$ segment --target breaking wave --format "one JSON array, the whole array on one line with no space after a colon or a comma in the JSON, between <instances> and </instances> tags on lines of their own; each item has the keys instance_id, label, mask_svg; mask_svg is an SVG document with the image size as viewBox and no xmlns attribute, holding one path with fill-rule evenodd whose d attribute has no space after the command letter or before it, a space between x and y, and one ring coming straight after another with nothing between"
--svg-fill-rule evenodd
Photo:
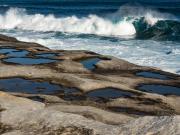
<instances>
[{"instance_id":1,"label":"breaking wave","mask_svg":"<svg viewBox=\"0 0 180 135\"><path fill-rule=\"evenodd\" d=\"M21 29L25 30L44 31L54 31L72 33L79 33L90 34L105 35L109 36L110 35L116 36L121 35L133 35L137 32L136 31L132 23L126 22L128 21L123 20L117 23L114 23L107 19L102 18L95 15L90 15L87 17L79 18L75 16L66 17L62 18L57 18L53 15L48 15L46 16L41 14L29 15L25 13L27 12L23 9L11 8L5 14L0 16L0 28L3 29Z\"/></svg>"},{"instance_id":2,"label":"breaking wave","mask_svg":"<svg viewBox=\"0 0 180 135\"><path fill-rule=\"evenodd\" d=\"M44 32L48 31L61 32L70 33L87 34L91 34L109 36L131 36L142 39L147 39L151 38L158 39L162 39L179 40L180 30L180 22L173 16L169 14L161 13L153 10L147 9L140 7L122 6L117 12L106 16L102 17L95 15L91 15L84 17L80 18L76 16L60 17L56 17L52 14L47 15L39 14L32 14L34 15L27 14L25 9L14 8L10 8L5 14L0 14L0 29L16 29L25 30L40 31Z\"/></svg>"}]
</instances>

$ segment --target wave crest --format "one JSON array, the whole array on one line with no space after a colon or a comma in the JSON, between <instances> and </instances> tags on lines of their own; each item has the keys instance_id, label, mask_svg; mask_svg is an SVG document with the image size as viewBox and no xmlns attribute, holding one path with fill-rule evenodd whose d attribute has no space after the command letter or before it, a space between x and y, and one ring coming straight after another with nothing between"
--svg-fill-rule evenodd
<instances>
[{"instance_id":1,"label":"wave crest","mask_svg":"<svg viewBox=\"0 0 180 135\"><path fill-rule=\"evenodd\" d=\"M121 7L116 13L111 14L104 17L100 17L96 15L91 15L84 17L79 18L75 16L61 17L56 17L53 15L47 15L37 14L31 15L27 14L25 9L14 8L10 8L6 13L0 16L0 29L18 29L23 30L42 31L44 32L49 31L69 33L86 34L91 34L109 36L116 36L133 37L146 39L155 37L157 40L159 36L160 39L170 37L171 40L173 35L173 39L179 39L180 35L179 27L179 23L173 15L165 13L160 13L154 10L148 9L138 6L132 6L126 5Z\"/></svg>"},{"instance_id":2,"label":"wave crest","mask_svg":"<svg viewBox=\"0 0 180 135\"><path fill-rule=\"evenodd\" d=\"M41 14L29 15L26 13L24 9L22 9L12 8L7 11L5 15L0 15L0 28L3 29L21 29L25 30L44 31L57 31L71 33L78 33L91 34L104 35L111 36L109 35L116 36L120 36L133 35L137 32L136 31L132 23L128 22L124 20L114 23L110 20L96 16L97 15L90 15L87 17L79 18L75 16L61 18L57 18L53 15L48 15L46 16Z\"/></svg>"}]
</instances>

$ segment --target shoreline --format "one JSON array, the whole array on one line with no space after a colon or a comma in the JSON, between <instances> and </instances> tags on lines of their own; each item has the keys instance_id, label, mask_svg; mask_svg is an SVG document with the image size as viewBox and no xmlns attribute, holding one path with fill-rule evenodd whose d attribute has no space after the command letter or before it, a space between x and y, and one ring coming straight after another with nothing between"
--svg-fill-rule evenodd
<instances>
[{"instance_id":1,"label":"shoreline","mask_svg":"<svg viewBox=\"0 0 180 135\"><path fill-rule=\"evenodd\" d=\"M145 64L140 62L139 64L139 62L135 60L136 61L132 61L131 58L125 58L125 57L114 54L105 53L100 51L97 51L93 49L89 49L87 48L85 49L81 49L81 51L89 51L97 53L101 55L103 55L115 57L119 59L121 59L128 62L132 63L136 65L148 67L154 68L167 72L178 75L180 75L179 70L177 69L175 69L172 67L167 66L163 67L163 65L156 65L154 62L154 65L150 64ZM55 48L53 46L49 46L49 45L40 41L36 42L34 39L31 41L32 40L21 39L20 37L20 41L25 42L27 42L31 43L32 42L37 43L43 45L44 47L48 47L49 49L56 50L64 50L75 51L79 51L79 49L77 48L72 49L66 48L66 47L62 49L62 48L53 49ZM166 53L172 53L173 51L172 52L170 51ZM155 41L157 42L156 39ZM150 39L149 41L151 41ZM160 42L162 42L161 40ZM81 45L80 47L82 47ZM155 65L157 66L154 66Z\"/></svg>"}]
</instances>

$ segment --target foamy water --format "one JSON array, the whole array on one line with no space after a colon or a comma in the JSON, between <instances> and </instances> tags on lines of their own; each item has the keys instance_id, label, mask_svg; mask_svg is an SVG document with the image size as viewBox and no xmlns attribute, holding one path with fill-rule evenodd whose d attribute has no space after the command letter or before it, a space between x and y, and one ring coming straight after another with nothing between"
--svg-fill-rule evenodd
<instances>
[{"instance_id":1,"label":"foamy water","mask_svg":"<svg viewBox=\"0 0 180 135\"><path fill-rule=\"evenodd\" d=\"M83 17L79 18L75 16L61 17L58 18L51 14L47 15L38 14L30 15L27 14L25 9L14 8L10 8L4 15L0 15L0 28L3 29L20 29L24 30L43 31L49 31L73 33L94 34L98 35L115 36L123 36L134 35L136 34L136 30L133 24L134 20L141 17L145 17L144 22L145 20L148 24L153 25L157 23L157 21L162 20L169 18L173 18L174 17L167 14L161 14L154 11L153 11L142 9L136 9L137 11L132 10L131 7L126 7L126 8L130 9L128 14L123 14L120 12L124 7L122 9L120 8L117 12L110 15L108 16L113 16L113 18L108 17L104 18L100 17L96 15L90 15L86 17ZM114 20L119 17L122 17L118 21L114 22ZM145 11L144 12L140 14L141 10ZM128 20L127 16L132 18Z\"/></svg>"},{"instance_id":2,"label":"foamy water","mask_svg":"<svg viewBox=\"0 0 180 135\"><path fill-rule=\"evenodd\" d=\"M0 33L15 37L22 41L36 42L53 49L81 50L88 50L96 52L102 54L115 56L119 58L122 58L136 64L141 65L149 66L158 67L164 70L179 74L180 74L180 45L178 41L160 41L151 39L145 40L136 39L137 34L139 29L135 26L134 22L142 22L146 24L146 29L153 27L159 32L159 26L155 27L158 22L163 20L164 21L168 20L177 21L177 19L175 16L168 13L160 13L154 10L127 6L122 6L119 10L114 13L108 13L107 15L99 16L95 14L90 14L86 16L82 16L80 17L75 15L67 16L56 16L53 14L42 14L38 13L34 14L28 14L25 9L19 8L12 8L8 9L5 13L0 13ZM172 33L176 34L176 29ZM170 28L173 26L169 26Z\"/></svg>"},{"instance_id":3,"label":"foamy water","mask_svg":"<svg viewBox=\"0 0 180 135\"><path fill-rule=\"evenodd\" d=\"M0 16L0 28L3 29L20 29L24 30L43 31L55 31L71 33L77 33L92 34L103 35L112 36L133 35L137 32L136 31L132 23L128 22L125 20L119 21L118 23L114 23L111 21L107 19L99 17L95 15L90 15L87 17L79 18L75 16L66 17L62 18L57 18L53 16L55 15L45 15L47 16L40 14L30 15L26 14L25 10L23 9L22 9L13 8L8 10L5 14Z\"/></svg>"}]
</instances>

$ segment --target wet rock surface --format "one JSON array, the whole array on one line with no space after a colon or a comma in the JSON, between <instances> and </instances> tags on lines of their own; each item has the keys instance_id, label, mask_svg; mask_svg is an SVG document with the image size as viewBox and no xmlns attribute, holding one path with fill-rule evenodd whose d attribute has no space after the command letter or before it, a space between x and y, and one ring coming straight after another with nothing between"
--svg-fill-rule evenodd
<instances>
[{"instance_id":1,"label":"wet rock surface","mask_svg":"<svg viewBox=\"0 0 180 135\"><path fill-rule=\"evenodd\" d=\"M92 52L84 51L51 50L38 44L21 42L13 38L0 35L0 124L0 134L28 134L32 135L49 134L70 134L89 135L100 134L104 135L135 134L175 134L180 134L180 120L179 116L180 112L180 98L179 94L180 84L180 76L171 73L165 72L155 68L139 66L113 57L100 55ZM147 85L151 89L139 88L143 85Z\"/></svg>"}]
</instances>

